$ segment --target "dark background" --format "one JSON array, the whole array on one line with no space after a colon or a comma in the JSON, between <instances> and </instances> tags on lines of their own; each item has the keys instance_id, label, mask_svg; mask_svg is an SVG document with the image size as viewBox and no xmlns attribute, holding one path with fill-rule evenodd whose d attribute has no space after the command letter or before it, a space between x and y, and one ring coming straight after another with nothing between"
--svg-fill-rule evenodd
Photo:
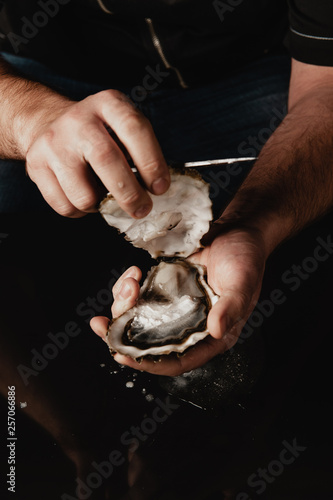
<instances>
[{"instance_id":1,"label":"dark background","mask_svg":"<svg viewBox=\"0 0 333 500\"><path fill-rule=\"evenodd\" d=\"M91 464L105 460L113 450L119 450L124 460L100 486L81 498L144 499L190 499L211 500L256 498L301 500L333 498L331 481L332 453L331 359L333 255L323 262L293 291L281 278L284 272L313 255L319 237L326 241L333 232L333 218L330 214L278 249L268 261L261 299L267 298L274 289L281 289L287 298L241 346L191 379L183 378L177 382L120 367L113 361L106 346L90 329L86 309L97 307L103 309L97 313L108 315L112 298L104 291L112 278L134 263L146 270L153 264L145 253L130 246L96 214L77 220L66 219L50 212L36 214L4 215L0 218L1 396L1 483L5 486L3 498L56 500L66 493L75 497L76 477L85 482L94 469ZM80 333L70 339L67 346L25 385L17 370L17 365L31 366L31 348L40 352L50 340L47 334L63 332L70 321ZM7 412L6 393L8 385L16 385L16 403L26 402L28 406L16 411L16 494L6 492L7 456ZM265 491L259 494L259 487L248 484L249 477L278 459L286 441L290 444L296 441L305 450L269 482L264 482ZM160 401L166 401L167 390L172 390L175 408L165 420L150 430L147 421ZM148 429L137 448L124 444L121 436L135 426Z\"/></svg>"}]
</instances>

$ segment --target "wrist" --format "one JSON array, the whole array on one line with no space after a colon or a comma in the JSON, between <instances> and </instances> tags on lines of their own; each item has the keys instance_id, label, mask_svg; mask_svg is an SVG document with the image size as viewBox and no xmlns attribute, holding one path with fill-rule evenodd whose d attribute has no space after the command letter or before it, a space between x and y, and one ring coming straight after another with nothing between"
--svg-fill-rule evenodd
<instances>
[{"instance_id":1,"label":"wrist","mask_svg":"<svg viewBox=\"0 0 333 500\"><path fill-rule=\"evenodd\" d=\"M232 202L223 213L217 222L221 229L226 230L236 229L241 230L245 230L257 235L258 240L261 242L266 259L280 244L292 235L292 223L291 218L283 217L278 212L272 212L263 208L259 210L254 207L249 203L244 206L237 206L237 203Z\"/></svg>"},{"instance_id":2,"label":"wrist","mask_svg":"<svg viewBox=\"0 0 333 500\"><path fill-rule=\"evenodd\" d=\"M33 82L27 82L27 88L22 98L19 111L11 110L13 114L12 124L13 140L16 158L24 160L31 145L45 127L53 121L69 107L74 103L67 98L44 86Z\"/></svg>"},{"instance_id":3,"label":"wrist","mask_svg":"<svg viewBox=\"0 0 333 500\"><path fill-rule=\"evenodd\" d=\"M53 96L50 98L45 99L41 106L34 110L28 110L18 118L17 129L18 133L17 136L17 142L20 153L25 160L28 151L33 143L46 127L57 118L69 107L73 104L73 103L65 98Z\"/></svg>"}]
</instances>

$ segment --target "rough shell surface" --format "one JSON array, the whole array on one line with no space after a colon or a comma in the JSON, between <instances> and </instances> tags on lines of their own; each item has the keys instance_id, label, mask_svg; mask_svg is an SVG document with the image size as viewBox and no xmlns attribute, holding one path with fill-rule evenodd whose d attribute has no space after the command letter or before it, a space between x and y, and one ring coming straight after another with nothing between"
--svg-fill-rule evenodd
<instances>
[{"instance_id":1,"label":"rough shell surface","mask_svg":"<svg viewBox=\"0 0 333 500\"><path fill-rule=\"evenodd\" d=\"M171 185L167 192L162 195L156 196L150 194L153 202L153 207L150 213L142 219L134 219L121 209L115 199L110 195L100 204L100 212L109 225L117 228L121 233L125 233L126 237L134 246L147 250L153 258L164 257L187 257L199 249L201 237L208 232L212 218L212 205L209 196L209 186L201 178L197 172L186 171L185 173L171 170Z\"/></svg>"},{"instance_id":2,"label":"rough shell surface","mask_svg":"<svg viewBox=\"0 0 333 500\"><path fill-rule=\"evenodd\" d=\"M136 305L111 323L108 331L107 340L110 350L129 356L135 359L149 355L155 356L175 352L180 353L208 335L206 320L209 310L218 298L205 281L205 268L199 265L195 265L183 260L177 260L173 262L163 262L151 269L140 291L140 295Z\"/></svg>"}]
</instances>

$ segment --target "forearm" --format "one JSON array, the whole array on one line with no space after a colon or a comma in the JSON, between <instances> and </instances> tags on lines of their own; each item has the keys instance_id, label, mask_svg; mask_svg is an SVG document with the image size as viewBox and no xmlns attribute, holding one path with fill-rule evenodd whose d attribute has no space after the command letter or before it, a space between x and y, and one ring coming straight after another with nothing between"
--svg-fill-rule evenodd
<instances>
[{"instance_id":1,"label":"forearm","mask_svg":"<svg viewBox=\"0 0 333 500\"><path fill-rule=\"evenodd\" d=\"M46 121L51 121L53 117L56 117L60 111L68 106L70 102L67 98L39 83L24 78L15 72L15 70L0 57L0 157L10 159L25 159L26 153L42 125Z\"/></svg>"},{"instance_id":2,"label":"forearm","mask_svg":"<svg viewBox=\"0 0 333 500\"><path fill-rule=\"evenodd\" d=\"M333 88L324 86L308 92L292 106L287 116L264 147L257 162L230 204L221 217L220 222L228 221L252 226L260 230L264 236L266 247L266 254L269 255L279 243L295 234L304 227L327 212L333 205Z\"/></svg>"}]
</instances>

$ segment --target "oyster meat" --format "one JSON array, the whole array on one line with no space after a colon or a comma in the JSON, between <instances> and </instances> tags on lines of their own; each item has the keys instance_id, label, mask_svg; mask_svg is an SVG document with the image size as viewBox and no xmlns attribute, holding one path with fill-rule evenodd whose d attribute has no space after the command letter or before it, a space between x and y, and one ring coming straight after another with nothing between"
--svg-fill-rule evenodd
<instances>
[{"instance_id":1,"label":"oyster meat","mask_svg":"<svg viewBox=\"0 0 333 500\"><path fill-rule=\"evenodd\" d=\"M200 239L208 232L212 218L212 205L209 195L209 186L201 178L197 172L189 171L182 173L171 169L171 185L167 192L162 195L157 196L150 194L153 202L153 208L147 216L141 219L134 219L121 209L112 195L108 195L102 202L100 206L100 212L109 225L117 228L121 233L125 233L126 237L134 246L147 250L153 258L164 257L187 257L196 251L200 246Z\"/></svg>"},{"instance_id":2,"label":"oyster meat","mask_svg":"<svg viewBox=\"0 0 333 500\"><path fill-rule=\"evenodd\" d=\"M163 262L151 269L140 291L140 295L136 305L111 323L108 331L107 340L110 350L130 356L134 359L148 355L160 355L175 352L180 353L208 335L206 320L208 311L218 298L205 281L205 270L203 266L192 264L184 260L177 260L172 262Z\"/></svg>"}]
</instances>

